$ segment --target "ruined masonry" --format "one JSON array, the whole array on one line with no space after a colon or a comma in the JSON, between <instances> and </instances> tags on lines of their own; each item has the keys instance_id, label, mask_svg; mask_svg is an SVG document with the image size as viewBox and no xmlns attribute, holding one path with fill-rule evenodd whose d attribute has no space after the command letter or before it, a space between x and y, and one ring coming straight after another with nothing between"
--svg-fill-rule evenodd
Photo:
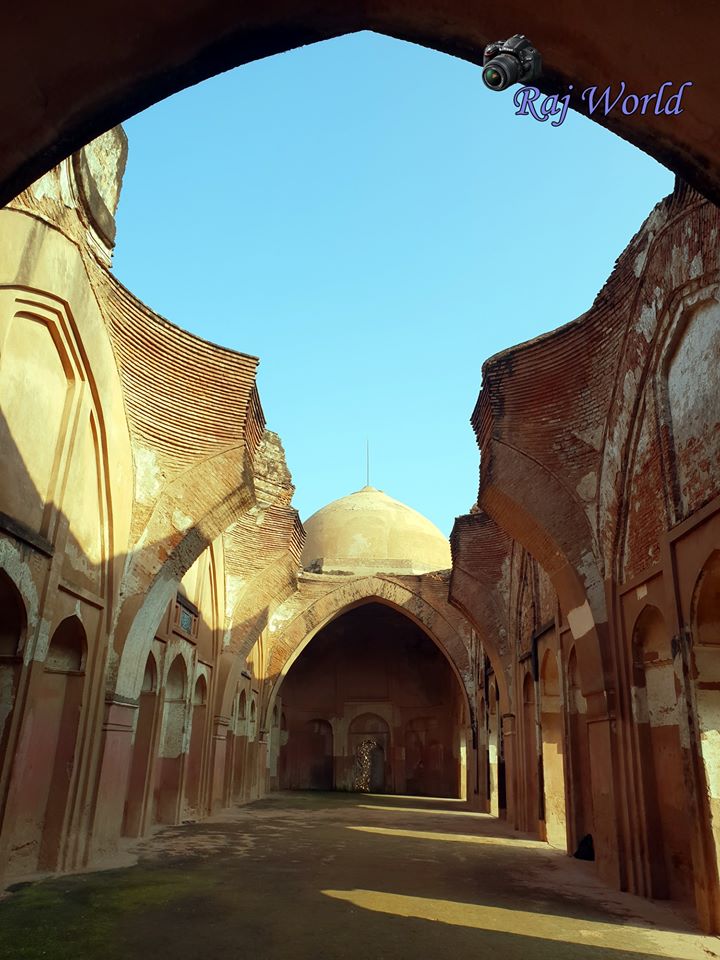
<instances>
[{"instance_id":1,"label":"ruined masonry","mask_svg":"<svg viewBox=\"0 0 720 960\"><path fill-rule=\"evenodd\" d=\"M487 360L472 423L481 453L477 505L456 520L450 544L428 520L374 487L348 493L302 524L292 505L293 486L280 439L266 427L255 380L257 360L204 342L152 312L115 279L110 269L127 142L117 127L65 160L0 210L0 864L3 882L108 862L124 837L143 837L156 825L195 820L278 789L353 790L460 798L555 847L594 856L597 873L610 886L692 907L705 930L720 931L720 278L718 209L683 182L647 216L589 311L574 322Z\"/></svg>"}]
</instances>

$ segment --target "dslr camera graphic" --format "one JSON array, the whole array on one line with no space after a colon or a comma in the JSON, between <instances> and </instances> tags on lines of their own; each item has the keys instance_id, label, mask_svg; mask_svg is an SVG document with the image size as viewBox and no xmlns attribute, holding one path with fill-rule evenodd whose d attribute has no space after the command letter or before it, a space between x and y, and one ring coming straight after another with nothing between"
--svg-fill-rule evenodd
<instances>
[{"instance_id":1,"label":"dslr camera graphic","mask_svg":"<svg viewBox=\"0 0 720 960\"><path fill-rule=\"evenodd\" d=\"M505 41L500 41L488 44L484 51L482 79L487 88L496 91L502 91L516 83L527 84L537 79L542 72L542 60L539 52L524 35L517 34Z\"/></svg>"}]
</instances>

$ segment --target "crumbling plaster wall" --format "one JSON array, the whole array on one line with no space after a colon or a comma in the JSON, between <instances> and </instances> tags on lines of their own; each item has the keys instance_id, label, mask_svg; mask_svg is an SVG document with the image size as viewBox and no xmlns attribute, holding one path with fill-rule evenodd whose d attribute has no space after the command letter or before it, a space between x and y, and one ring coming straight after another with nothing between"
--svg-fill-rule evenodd
<instances>
[{"instance_id":1,"label":"crumbling plaster wall","mask_svg":"<svg viewBox=\"0 0 720 960\"><path fill-rule=\"evenodd\" d=\"M554 627L564 690L574 686L570 660L577 654L579 685L563 707L565 781L568 839L579 839L577 823L588 823L601 872L610 880L644 895L682 895L687 888L677 856L662 850L661 809L652 814L646 772L650 759L638 728L649 721L636 707L649 695L634 666L634 624L646 603L656 603L673 652L674 702L667 689L663 728L682 745L685 795L679 803L695 811L696 830L690 839L695 906L703 926L716 930L720 921L716 855L705 852L713 848L711 814L716 767L707 760L710 741L696 708L697 634L691 604L710 554L717 549L720 500L720 342L717 303L717 239L720 216L716 208L679 181L672 195L658 205L626 249L590 310L575 322L488 360L483 369L483 387L472 418L481 451L479 511L457 520L452 538L454 563L450 597L475 623L497 675L500 668L506 686L508 815L516 824L526 824L527 775L515 777L533 735L519 709L519 666L525 653L533 602L548 610L558 596ZM531 593L514 544L520 545L544 571Z\"/></svg>"}]
</instances>

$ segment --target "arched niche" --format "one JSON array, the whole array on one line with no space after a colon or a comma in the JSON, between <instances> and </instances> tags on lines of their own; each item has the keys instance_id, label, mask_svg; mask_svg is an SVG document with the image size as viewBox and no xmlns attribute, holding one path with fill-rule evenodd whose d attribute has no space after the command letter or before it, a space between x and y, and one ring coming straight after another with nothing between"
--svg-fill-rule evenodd
<instances>
[{"instance_id":1,"label":"arched niche","mask_svg":"<svg viewBox=\"0 0 720 960\"><path fill-rule=\"evenodd\" d=\"M308 721L298 730L294 730L288 738L284 761L281 772L282 778L279 785L284 789L332 790L334 786L334 734L332 726L329 721L323 718L315 718Z\"/></svg>"},{"instance_id":2,"label":"arched niche","mask_svg":"<svg viewBox=\"0 0 720 960\"><path fill-rule=\"evenodd\" d=\"M233 800L239 799L242 793L242 779L244 767L244 746L246 738L247 692L238 683L235 688L230 715L230 720L226 742L224 783L223 794L225 806L229 806Z\"/></svg>"},{"instance_id":3,"label":"arched niche","mask_svg":"<svg viewBox=\"0 0 720 960\"><path fill-rule=\"evenodd\" d=\"M523 732L524 756L525 812L523 829L533 833L537 832L540 818L539 803L539 761L537 743L536 690L532 673L528 670L524 675L522 688L523 694Z\"/></svg>"},{"instance_id":4,"label":"arched niche","mask_svg":"<svg viewBox=\"0 0 720 960\"><path fill-rule=\"evenodd\" d=\"M720 687L720 549L710 554L702 568L694 589L692 607L692 640L691 663L696 711L696 722L704 779L704 796L701 800L701 808L705 811L708 822L702 825L711 838L716 872L720 867L720 699L717 694Z\"/></svg>"},{"instance_id":5,"label":"arched niche","mask_svg":"<svg viewBox=\"0 0 720 960\"><path fill-rule=\"evenodd\" d=\"M158 667L156 658L152 652L147 657L139 700L138 711L131 764L123 820L123 834L132 837L143 835L147 827L149 802L152 795L152 779L155 755L154 747L158 708Z\"/></svg>"},{"instance_id":6,"label":"arched niche","mask_svg":"<svg viewBox=\"0 0 720 960\"><path fill-rule=\"evenodd\" d=\"M437 717L430 715L412 717L405 725L404 735L406 791L412 795L427 796L442 796L445 780L446 748L441 739Z\"/></svg>"},{"instance_id":7,"label":"arched niche","mask_svg":"<svg viewBox=\"0 0 720 960\"><path fill-rule=\"evenodd\" d=\"M165 680L163 715L157 766L158 770L155 789L155 821L159 823L176 823L180 818L180 805L183 771L183 758L188 712L187 694L188 684L188 672L184 657L177 653L171 663Z\"/></svg>"},{"instance_id":8,"label":"arched niche","mask_svg":"<svg viewBox=\"0 0 720 960\"><path fill-rule=\"evenodd\" d=\"M65 618L54 633L45 661L45 670L50 672L65 673L80 673L84 668L86 649L86 638L84 628L76 616Z\"/></svg>"},{"instance_id":9,"label":"arched niche","mask_svg":"<svg viewBox=\"0 0 720 960\"><path fill-rule=\"evenodd\" d=\"M83 624L76 615L63 620L56 629L51 639L37 696L35 723L36 737L33 760L45 769L40 784L36 785L38 802L36 809L44 807L38 865L42 869L56 870L61 866L64 854L65 820L75 784L76 764L78 759L77 744L85 683L84 669L87 650L87 638Z\"/></svg>"},{"instance_id":10,"label":"arched niche","mask_svg":"<svg viewBox=\"0 0 720 960\"><path fill-rule=\"evenodd\" d=\"M257 732L257 702L255 697L253 696L250 702L248 722L248 735L249 739L254 740Z\"/></svg>"},{"instance_id":11,"label":"arched niche","mask_svg":"<svg viewBox=\"0 0 720 960\"><path fill-rule=\"evenodd\" d=\"M385 719L374 713L364 713L352 719L348 731L348 754L353 758L354 764L352 785L354 790L361 792L384 792L386 788L387 774L387 759L390 753L391 743L390 729Z\"/></svg>"},{"instance_id":12,"label":"arched niche","mask_svg":"<svg viewBox=\"0 0 720 960\"><path fill-rule=\"evenodd\" d=\"M179 654L175 656L168 672L165 687L165 702L184 701L186 696L187 680L187 668L183 656Z\"/></svg>"},{"instance_id":13,"label":"arched niche","mask_svg":"<svg viewBox=\"0 0 720 960\"><path fill-rule=\"evenodd\" d=\"M548 648L543 655L540 672L542 760L545 822L546 839L554 846L563 849L567 847L566 824L566 794L564 768L564 745L561 690L557 656L554 650Z\"/></svg>"},{"instance_id":14,"label":"arched niche","mask_svg":"<svg viewBox=\"0 0 720 960\"><path fill-rule=\"evenodd\" d=\"M0 776L3 769L9 740L22 663L22 652L24 645L27 626L26 610L20 593L11 579L4 572L0 570Z\"/></svg>"},{"instance_id":15,"label":"arched niche","mask_svg":"<svg viewBox=\"0 0 720 960\"><path fill-rule=\"evenodd\" d=\"M567 784L568 789L569 841L569 849L574 851L582 837L593 833L593 818L589 747L586 719L587 704L581 688L576 649L574 643L568 654L566 663L567 691L568 740L569 748Z\"/></svg>"},{"instance_id":16,"label":"arched niche","mask_svg":"<svg viewBox=\"0 0 720 960\"><path fill-rule=\"evenodd\" d=\"M720 648L720 550L713 552L704 565L696 586L694 609L695 640L696 644L709 649Z\"/></svg>"},{"instance_id":17,"label":"arched niche","mask_svg":"<svg viewBox=\"0 0 720 960\"><path fill-rule=\"evenodd\" d=\"M141 689L141 695L151 693L155 693L157 689L157 682L158 674L156 658L150 652L146 664Z\"/></svg>"},{"instance_id":18,"label":"arched niche","mask_svg":"<svg viewBox=\"0 0 720 960\"><path fill-rule=\"evenodd\" d=\"M490 813L495 816L504 816L506 811L505 769L502 736L502 729L501 712L498 687L496 677L492 675L489 682L488 691L488 790Z\"/></svg>"},{"instance_id":19,"label":"arched niche","mask_svg":"<svg viewBox=\"0 0 720 960\"><path fill-rule=\"evenodd\" d=\"M641 761L640 770L642 780L649 895L656 898L690 899L693 891L690 848L691 838L686 813L688 801L678 720L678 686L675 674L670 636L661 611L648 603L640 613L634 625L632 637L635 720Z\"/></svg>"},{"instance_id":20,"label":"arched niche","mask_svg":"<svg viewBox=\"0 0 720 960\"><path fill-rule=\"evenodd\" d=\"M306 724L306 731L310 742L309 747L309 754L312 759L309 764L310 774L308 785L311 789L332 790L334 783L333 766L334 744L334 736L331 723L324 719L316 719Z\"/></svg>"},{"instance_id":21,"label":"arched niche","mask_svg":"<svg viewBox=\"0 0 720 960\"><path fill-rule=\"evenodd\" d=\"M197 679L194 686L192 698L191 730L187 761L187 768L185 782L185 811L187 817L204 814L204 806L202 798L202 784L205 754L207 743L207 703L208 687L206 677L201 674Z\"/></svg>"},{"instance_id":22,"label":"arched niche","mask_svg":"<svg viewBox=\"0 0 720 960\"><path fill-rule=\"evenodd\" d=\"M207 682L205 677L202 674L196 681L193 694L193 706L204 706L207 701Z\"/></svg>"}]
</instances>

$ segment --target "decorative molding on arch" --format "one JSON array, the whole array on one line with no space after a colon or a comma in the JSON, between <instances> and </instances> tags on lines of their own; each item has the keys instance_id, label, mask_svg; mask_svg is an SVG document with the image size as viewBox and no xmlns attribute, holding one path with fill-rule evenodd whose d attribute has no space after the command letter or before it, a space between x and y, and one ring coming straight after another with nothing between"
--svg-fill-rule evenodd
<instances>
[{"instance_id":1,"label":"decorative molding on arch","mask_svg":"<svg viewBox=\"0 0 720 960\"><path fill-rule=\"evenodd\" d=\"M100 556L93 565L97 568L99 579L93 590L108 599L108 605L112 607L112 559L115 555L112 524L108 520L113 514L107 436L100 392L83 344L83 339L68 302L52 293L32 287L12 284L0 284L0 303L6 303L10 321L27 321L39 323L47 330L66 379L66 391L56 441L51 474L46 488L38 493L45 510L41 529L33 530L55 548L65 533L62 519L66 509L67 487L83 418L89 426L95 459L99 497L98 529ZM2 345L4 324L0 323L0 345Z\"/></svg>"},{"instance_id":2,"label":"decorative molding on arch","mask_svg":"<svg viewBox=\"0 0 720 960\"><path fill-rule=\"evenodd\" d=\"M289 612L287 606L279 608L271 618L269 625L269 654L267 678L272 688L266 703L266 710L271 710L282 681L292 665L313 637L327 624L341 614L369 602L385 603L407 616L425 631L447 657L464 690L469 703L473 703L475 688L470 652L458 629L426 598L411 589L410 585L398 579L375 575L345 581L295 612L289 621L283 619ZM415 581L422 582L423 577L415 577ZM318 581L312 581L314 587Z\"/></svg>"}]
</instances>

